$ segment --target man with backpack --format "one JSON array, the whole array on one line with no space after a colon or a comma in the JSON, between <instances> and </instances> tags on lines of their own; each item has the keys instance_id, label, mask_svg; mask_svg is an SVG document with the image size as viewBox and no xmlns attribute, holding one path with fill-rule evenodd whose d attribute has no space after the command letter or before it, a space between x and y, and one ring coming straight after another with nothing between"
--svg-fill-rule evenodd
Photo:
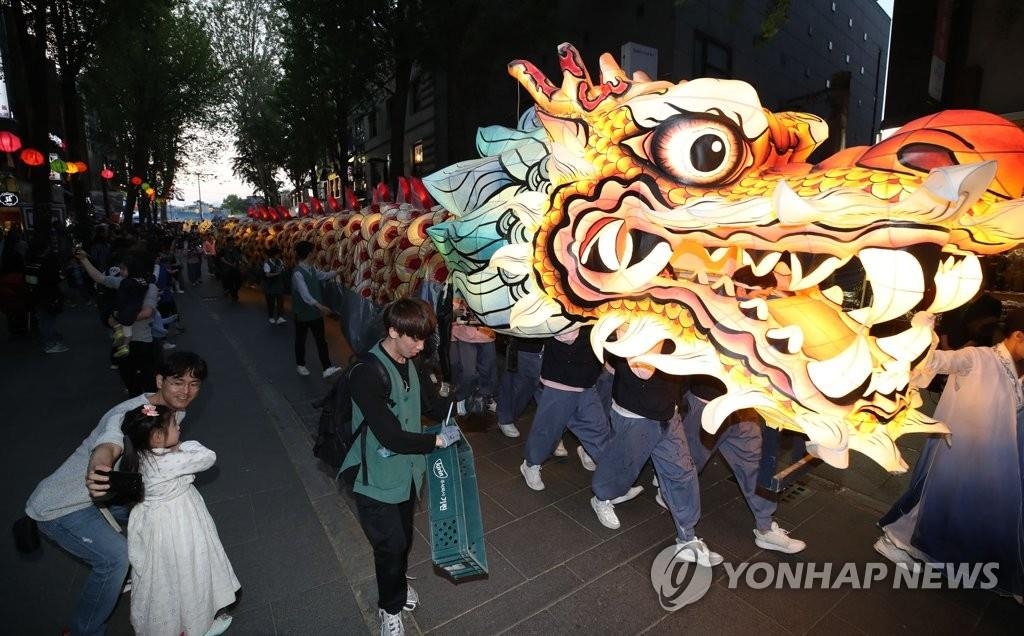
<instances>
[{"instance_id":1,"label":"man with backpack","mask_svg":"<svg viewBox=\"0 0 1024 636\"><path fill-rule=\"evenodd\" d=\"M426 468L425 456L435 448L446 448L460 439L461 433L457 426L445 424L438 435L421 432L421 394L418 373L412 359L422 351L425 340L436 330L436 318L430 306L422 300L404 298L387 305L383 314L385 337L368 352L377 360L354 364L346 375L352 400L352 443L340 471L352 483L361 525L374 551L381 635L401 636L405 633L401 610L415 610L419 600L418 595L407 583L406 574L413 535L413 518L417 494L422 487Z\"/></svg>"}]
</instances>

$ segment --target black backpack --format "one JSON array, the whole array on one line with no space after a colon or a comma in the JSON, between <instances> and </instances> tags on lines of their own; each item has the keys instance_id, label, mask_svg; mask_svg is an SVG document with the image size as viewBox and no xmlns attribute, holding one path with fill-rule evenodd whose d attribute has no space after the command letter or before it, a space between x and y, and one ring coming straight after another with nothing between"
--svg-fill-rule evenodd
<instances>
[{"instance_id":1,"label":"black backpack","mask_svg":"<svg viewBox=\"0 0 1024 636\"><path fill-rule=\"evenodd\" d=\"M386 393L390 398L391 386L389 376L381 360L371 353L362 353L353 357L347 368L338 374L338 378L324 397L312 405L321 410L316 439L313 449L313 454L339 474L341 466L350 449L359 438L365 439L366 421L361 422L353 431L352 422L352 397L350 383L350 376L354 368L361 364L367 364L375 369L384 383ZM365 463L365 440L362 453L361 463Z\"/></svg>"}]
</instances>

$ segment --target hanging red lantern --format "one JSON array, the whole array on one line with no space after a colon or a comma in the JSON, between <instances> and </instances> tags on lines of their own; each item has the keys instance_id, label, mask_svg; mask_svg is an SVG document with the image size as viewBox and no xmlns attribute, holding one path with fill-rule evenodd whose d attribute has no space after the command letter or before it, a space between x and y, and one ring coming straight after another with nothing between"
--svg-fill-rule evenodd
<instances>
[{"instance_id":1,"label":"hanging red lantern","mask_svg":"<svg viewBox=\"0 0 1024 636\"><path fill-rule=\"evenodd\" d=\"M131 176L130 181L131 185L136 186L140 186L143 182L142 178L138 176Z\"/></svg>"},{"instance_id":2,"label":"hanging red lantern","mask_svg":"<svg viewBox=\"0 0 1024 636\"><path fill-rule=\"evenodd\" d=\"M101 170L100 175L102 179L107 180L112 179L114 175L113 171L106 167Z\"/></svg>"},{"instance_id":3,"label":"hanging red lantern","mask_svg":"<svg viewBox=\"0 0 1024 636\"><path fill-rule=\"evenodd\" d=\"M22 142L18 136L8 131L2 131L0 134L0 151L8 153L14 153L22 147Z\"/></svg>"},{"instance_id":4,"label":"hanging red lantern","mask_svg":"<svg viewBox=\"0 0 1024 636\"><path fill-rule=\"evenodd\" d=\"M43 154L39 151L31 148L26 148L21 151L20 156L22 162L31 167L37 167L43 165L45 158Z\"/></svg>"}]
</instances>

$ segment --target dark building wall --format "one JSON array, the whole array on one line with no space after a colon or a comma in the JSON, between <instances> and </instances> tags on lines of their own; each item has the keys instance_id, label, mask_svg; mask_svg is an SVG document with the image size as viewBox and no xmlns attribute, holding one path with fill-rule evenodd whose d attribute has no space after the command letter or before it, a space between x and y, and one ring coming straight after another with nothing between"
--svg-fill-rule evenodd
<instances>
[{"instance_id":1,"label":"dark building wall","mask_svg":"<svg viewBox=\"0 0 1024 636\"><path fill-rule=\"evenodd\" d=\"M598 56L607 51L620 61L623 43L634 42L658 49L658 78L677 82L707 75L703 56L696 54L698 43L712 41L731 52L727 70L716 75L746 80L759 92L763 105L773 110L804 110L828 118L829 106L826 82L838 71L848 71L851 77L847 145L870 144L879 126L889 21L883 10L871 0L845 0L834 3L823 0L796 0L790 3L789 17L776 36L764 42L757 42L769 3L765 0L738 2L714 0L616 0L563 0L556 2L527 0L521 3L487 3L477 19L499 27L482 42L466 44L448 68L433 73L433 127L410 122L407 146L422 138L427 152L419 173L424 175L455 162L476 158L475 140L478 127L498 124L513 127L521 114L533 101L506 72L508 62L523 58L536 64L556 85L562 80L557 61L557 46L565 41L576 45L595 80L599 77ZM386 130L374 143L379 157L386 153ZM457 25L463 32L481 27L475 24Z\"/></svg>"},{"instance_id":2,"label":"dark building wall","mask_svg":"<svg viewBox=\"0 0 1024 636\"><path fill-rule=\"evenodd\" d=\"M894 5L892 48L890 75L898 80L891 83L886 103L885 127L897 126L917 117L948 108L974 108L1002 114L1024 111L1024 84L1021 80L1020 61L1024 56L1024 2L1017 0L900 0ZM929 95L929 78L938 32L936 22L947 5L949 30L946 65L941 94L937 98Z\"/></svg>"}]
</instances>

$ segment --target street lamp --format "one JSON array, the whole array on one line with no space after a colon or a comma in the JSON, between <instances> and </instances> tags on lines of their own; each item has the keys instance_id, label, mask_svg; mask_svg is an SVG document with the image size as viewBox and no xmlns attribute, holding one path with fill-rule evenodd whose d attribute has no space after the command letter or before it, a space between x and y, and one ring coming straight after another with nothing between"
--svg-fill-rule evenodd
<instances>
[{"instance_id":1,"label":"street lamp","mask_svg":"<svg viewBox=\"0 0 1024 636\"><path fill-rule=\"evenodd\" d=\"M211 173L203 173L197 172L193 174L197 177L198 199L199 209L199 213L200 221L203 221L202 201L201 188L201 178L215 176Z\"/></svg>"}]
</instances>

